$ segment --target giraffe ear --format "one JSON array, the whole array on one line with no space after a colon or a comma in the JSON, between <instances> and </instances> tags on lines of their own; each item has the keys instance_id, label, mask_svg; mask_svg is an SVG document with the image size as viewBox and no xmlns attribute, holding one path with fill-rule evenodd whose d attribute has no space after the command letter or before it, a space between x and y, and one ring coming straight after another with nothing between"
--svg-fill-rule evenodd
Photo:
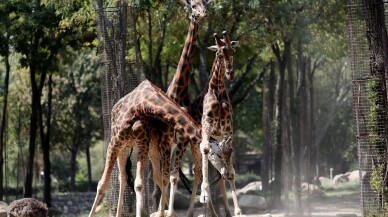
<instances>
[{"instance_id":1,"label":"giraffe ear","mask_svg":"<svg viewBox=\"0 0 388 217\"><path fill-rule=\"evenodd\" d=\"M239 45L239 41L231 41L231 45L233 49L234 48L238 46Z\"/></svg>"},{"instance_id":2,"label":"giraffe ear","mask_svg":"<svg viewBox=\"0 0 388 217\"><path fill-rule=\"evenodd\" d=\"M213 46L208 47L209 50L214 51L216 52L218 48L217 45L213 45Z\"/></svg>"}]
</instances>

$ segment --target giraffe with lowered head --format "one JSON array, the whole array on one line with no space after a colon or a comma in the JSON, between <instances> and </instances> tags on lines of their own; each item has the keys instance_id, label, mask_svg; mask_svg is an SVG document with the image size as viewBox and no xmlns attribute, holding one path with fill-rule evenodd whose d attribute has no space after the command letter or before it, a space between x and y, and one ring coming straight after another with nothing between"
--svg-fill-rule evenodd
<instances>
[{"instance_id":1,"label":"giraffe with lowered head","mask_svg":"<svg viewBox=\"0 0 388 217\"><path fill-rule=\"evenodd\" d=\"M123 203L124 190L127 182L127 178L125 170L126 162L131 148L138 148L138 152L136 168L136 176L134 185L136 194L136 217L141 217L141 209L143 208L144 180L144 171L148 158L149 146L145 143L137 143L139 136L147 136L145 135L139 135L135 123L137 120L148 119L157 119L169 125L186 140L190 141L193 144L198 146L202 139L200 125L192 119L190 115L175 102L168 98L164 92L146 80L139 84L133 91L122 98L113 106L112 112L111 139L107 151L105 167L102 177L98 184L96 197L91 210L89 217L93 215L98 204L108 187L110 175L117 159L118 163L120 187L118 204L116 217L120 217ZM214 165L222 164L225 168L229 165L223 165L225 161L220 158L223 156L217 156L210 161ZM210 142L213 148L224 146L216 142Z\"/></svg>"},{"instance_id":2,"label":"giraffe with lowered head","mask_svg":"<svg viewBox=\"0 0 388 217\"><path fill-rule=\"evenodd\" d=\"M159 206L156 216L164 216L164 204L166 203L168 184L170 180L172 187L177 182L178 174L178 169L171 171L171 163L172 151L176 146L177 142L179 147L188 141L175 141L176 136L174 130L170 126L155 120L151 122L147 121L151 124L146 126L151 127L150 142L150 160L153 166L153 172L154 178L161 190L162 194L160 199ZM166 95L183 107L189 108L188 84L191 71L191 63L198 34L199 24L202 19L207 18L207 6L211 0L182 0L191 10L192 13L190 17L189 28L175 74L166 92ZM174 211L173 204L175 192L175 189L171 188L169 206L167 213L167 217L173 215ZM193 155L193 160L195 165L201 165L201 155ZM195 170L196 176L201 176L200 166L197 166ZM192 146L192 152L199 152L199 146ZM195 192L193 192L191 198L191 204L194 205L195 196ZM145 123L139 125L145 127ZM162 175L160 170L159 168L162 168Z\"/></svg>"}]
</instances>

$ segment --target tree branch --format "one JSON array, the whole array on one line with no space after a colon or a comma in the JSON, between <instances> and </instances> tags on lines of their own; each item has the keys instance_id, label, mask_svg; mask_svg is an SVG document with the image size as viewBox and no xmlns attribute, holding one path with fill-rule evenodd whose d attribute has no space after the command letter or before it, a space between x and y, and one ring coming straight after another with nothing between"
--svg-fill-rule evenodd
<instances>
[{"instance_id":1,"label":"tree branch","mask_svg":"<svg viewBox=\"0 0 388 217\"><path fill-rule=\"evenodd\" d=\"M229 95L231 99L233 98L235 94L239 91L247 75L252 69L253 65L255 61L258 56L258 54L256 53L248 59L244 72L239 76L236 82L234 82L233 86L230 88Z\"/></svg>"},{"instance_id":2,"label":"tree branch","mask_svg":"<svg viewBox=\"0 0 388 217\"><path fill-rule=\"evenodd\" d=\"M261 80L264 76L265 72L269 65L270 64L267 64L260 73L256 76L254 80L250 82L242 92L242 94L240 94L238 98L235 98L231 100L232 102L232 106L234 106L238 104L245 99L248 94L256 83Z\"/></svg>"}]
</instances>

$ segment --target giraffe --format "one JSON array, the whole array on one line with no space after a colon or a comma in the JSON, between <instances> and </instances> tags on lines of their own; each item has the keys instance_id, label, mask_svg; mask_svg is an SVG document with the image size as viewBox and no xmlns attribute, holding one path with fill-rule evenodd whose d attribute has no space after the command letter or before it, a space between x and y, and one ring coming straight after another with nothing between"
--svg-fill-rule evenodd
<instances>
[{"instance_id":1,"label":"giraffe","mask_svg":"<svg viewBox=\"0 0 388 217\"><path fill-rule=\"evenodd\" d=\"M198 34L199 24L202 19L207 18L207 6L211 0L182 0L192 11L189 24L189 30L186 37L185 42L177 68L173 78L165 94L180 105L186 108L189 106L188 87L189 78L191 70L191 63L196 40ZM171 170L171 165L172 151L176 146L174 130L168 125L155 121L152 121L152 125L140 124L142 126L151 126L150 136L150 159L153 170L154 179L162 192L159 203L159 207L156 216L164 216L164 204L166 204L167 196L168 183ZM167 216L173 215L173 204L175 191L170 191L170 201ZM170 183L176 183L178 171L170 177ZM201 164L201 158L197 156L194 160L195 164ZM180 145L187 141L178 141L178 145ZM192 197L193 204L195 197L195 193ZM198 148L199 151L199 147L194 146L192 149ZM161 173L159 168L162 168L162 175Z\"/></svg>"},{"instance_id":2,"label":"giraffe","mask_svg":"<svg viewBox=\"0 0 388 217\"><path fill-rule=\"evenodd\" d=\"M220 182L220 186L223 197L223 203L225 208L226 216L230 217L232 216L230 212L226 194L225 179L229 180L230 185L232 190L232 194L234 203L235 215L240 216L242 211L238 206L234 180L234 171L231 156L232 149L229 149L233 133L231 115L232 113L230 101L225 89L223 76L225 75L230 80L234 80L233 65L234 48L238 45L237 41L230 42L225 33L223 31L224 39L219 39L216 33L215 36L217 46L208 47L210 50L217 51L215 59L213 63L210 81L209 82L202 93L190 104L190 114L197 122L201 122L201 118L212 116L213 123L211 131L206 134L210 137L221 140L223 135L228 135L219 145L225 147L223 154L217 150L210 148L208 157L203 158L200 150L198 146L192 145L191 148L193 159L202 159L199 163L195 161L195 176L192 193L196 192L200 179L208 176L206 175L202 176L202 162L209 160L218 171L223 171L223 178ZM178 146L176 157L174 164L174 172L179 167L182 156L187 146L183 146ZM222 164L217 164L215 156L224 156L223 160L229 164L228 169L222 168ZM210 210L212 216L217 216L211 200L202 200L202 202L208 202ZM192 216L194 205L193 196L186 216ZM229 171L232 176L230 179L225 174ZM171 189L176 189L176 186L172 186Z\"/></svg>"},{"instance_id":3,"label":"giraffe","mask_svg":"<svg viewBox=\"0 0 388 217\"><path fill-rule=\"evenodd\" d=\"M139 136L143 137L147 135L139 135L136 131L138 127L135 124L137 120L148 119L157 119L169 125L186 140L188 140L193 144L199 145L202 139L200 125L192 119L190 115L175 102L168 98L164 92L147 80L141 83L131 92L119 100L112 108L112 116L111 139L108 147L105 166L103 174L98 184L97 192L89 217L93 216L96 208L101 198L107 189L109 182L109 178L116 161L118 161L120 188L116 217L120 217L122 208L124 191L127 181L125 170L126 158L127 160L130 148L138 148L138 156L136 168L135 188L136 196L136 217L141 217L141 210L143 206L144 180L144 171L146 163L148 159L148 144L142 143L137 143ZM223 164L222 156L217 156L212 162L219 164ZM209 143L216 149L222 145L212 141Z\"/></svg>"},{"instance_id":4,"label":"giraffe","mask_svg":"<svg viewBox=\"0 0 388 217\"><path fill-rule=\"evenodd\" d=\"M231 188L234 205L234 212L235 216L241 216L242 214L241 210L238 205L234 179L235 173L231 154L233 150L232 145L233 132L232 113L232 106L224 84L224 76L229 80L234 80L233 62L234 48L238 45L238 41L230 41L227 35L226 31L224 31L222 40L216 33L214 34L216 45L209 47L210 50L216 51L216 56L212 68L212 74L209 82L207 91L203 98L203 110L201 119L202 129L202 141L200 144L200 150L202 154L202 170L203 180L201 186L201 192L200 201L203 202L211 201L211 197L209 191L208 174L208 157L209 153L213 147L209 141L213 137L220 141L220 153L218 153L224 161L223 164L213 164L219 172L220 171L223 178L221 185L221 190L225 196L226 195L224 180L228 180ZM224 203L227 207L227 202L224 197ZM226 168L222 166L227 165Z\"/></svg>"}]
</instances>

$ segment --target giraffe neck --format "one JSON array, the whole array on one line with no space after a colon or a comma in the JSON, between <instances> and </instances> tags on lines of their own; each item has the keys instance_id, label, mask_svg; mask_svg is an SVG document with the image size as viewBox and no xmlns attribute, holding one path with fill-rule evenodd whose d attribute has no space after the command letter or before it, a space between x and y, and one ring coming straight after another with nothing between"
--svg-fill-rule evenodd
<instances>
[{"instance_id":1,"label":"giraffe neck","mask_svg":"<svg viewBox=\"0 0 388 217\"><path fill-rule=\"evenodd\" d=\"M124 106L120 109L127 118L125 124L130 123L142 118L151 117L159 120L171 125L184 137L197 144L201 139L201 128L188 113L181 108L177 103L168 98L164 92L147 80L144 80L141 84L125 97L121 101Z\"/></svg>"},{"instance_id":2,"label":"giraffe neck","mask_svg":"<svg viewBox=\"0 0 388 217\"><path fill-rule=\"evenodd\" d=\"M171 99L181 105L184 99L188 97L188 85L191 68L191 62L192 58L198 31L198 25L196 22L190 21L190 26L187 35L182 53L173 79L170 84L166 92L167 96L171 98Z\"/></svg>"},{"instance_id":3,"label":"giraffe neck","mask_svg":"<svg viewBox=\"0 0 388 217\"><path fill-rule=\"evenodd\" d=\"M209 90L212 90L218 93L225 91L224 78L224 73L225 69L223 65L221 63L221 58L218 57L216 53L216 57L213 64L212 69L212 74L209 83Z\"/></svg>"}]
</instances>

